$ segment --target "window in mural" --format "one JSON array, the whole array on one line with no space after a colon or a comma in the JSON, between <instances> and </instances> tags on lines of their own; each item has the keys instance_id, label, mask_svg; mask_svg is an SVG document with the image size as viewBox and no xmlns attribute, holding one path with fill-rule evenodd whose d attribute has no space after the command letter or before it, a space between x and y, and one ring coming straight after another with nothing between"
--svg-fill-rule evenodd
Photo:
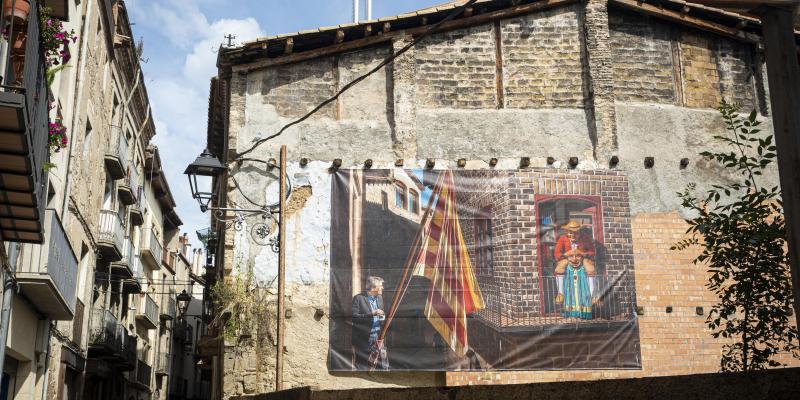
<instances>
[{"instance_id":1,"label":"window in mural","mask_svg":"<svg viewBox=\"0 0 800 400\"><path fill-rule=\"evenodd\" d=\"M396 181L395 186L395 204L396 208L401 209L406 209L406 186L401 183Z\"/></svg>"},{"instance_id":2,"label":"window in mural","mask_svg":"<svg viewBox=\"0 0 800 400\"><path fill-rule=\"evenodd\" d=\"M524 370L640 368L638 323L635 311L635 292L627 179L622 171L534 170L376 170L360 171L364 179L351 179L351 170L337 170L332 179L331 229L329 369L333 371L376 370ZM386 210L383 194L394 190L396 207Z\"/></svg>"}]
</instances>

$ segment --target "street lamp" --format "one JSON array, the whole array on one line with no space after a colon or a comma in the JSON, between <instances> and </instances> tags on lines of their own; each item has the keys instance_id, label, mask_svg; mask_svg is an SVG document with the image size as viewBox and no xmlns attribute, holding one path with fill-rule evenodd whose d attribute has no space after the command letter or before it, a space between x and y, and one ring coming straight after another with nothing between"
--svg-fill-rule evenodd
<instances>
[{"instance_id":1,"label":"street lamp","mask_svg":"<svg viewBox=\"0 0 800 400\"><path fill-rule=\"evenodd\" d=\"M213 183L213 179L217 177L228 168L222 165L218 159L206 148L196 160L186 168L185 173L188 177L193 198L197 199L202 212L208 211L208 206L215 193L212 187Z\"/></svg>"},{"instance_id":2,"label":"street lamp","mask_svg":"<svg viewBox=\"0 0 800 400\"><path fill-rule=\"evenodd\" d=\"M180 315L185 316L188 309L189 304L192 300L192 296L187 293L184 288L181 293L177 295L177 307Z\"/></svg>"}]
</instances>

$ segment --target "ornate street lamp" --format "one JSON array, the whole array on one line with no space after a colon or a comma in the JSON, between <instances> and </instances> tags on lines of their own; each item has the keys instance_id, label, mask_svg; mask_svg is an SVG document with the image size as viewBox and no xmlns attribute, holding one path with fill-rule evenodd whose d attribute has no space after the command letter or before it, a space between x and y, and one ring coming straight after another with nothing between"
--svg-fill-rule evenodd
<instances>
[{"instance_id":1,"label":"ornate street lamp","mask_svg":"<svg viewBox=\"0 0 800 400\"><path fill-rule=\"evenodd\" d=\"M245 215L258 215L262 216L262 221L254 224L250 228L251 235L258 244L271 246L274 252L278 252L279 242L277 237L268 239L272 231L268 220L275 220L274 215L280 213L280 201L273 204L267 204L261 205L252 203L260 208L235 208L213 207L209 205L211 200L217 195L218 186L214 186L214 180L222 175L227 169L208 149L204 150L192 164L188 165L184 173L188 176L192 195L198 202L202 212L212 211L212 217L218 221L227 224L231 222L235 230L239 231L243 229L245 221ZM239 161L259 162L267 165L268 169L278 168L286 186L285 199L289 198L291 191L291 184L286 174L273 160L267 161L247 158ZM216 247L216 238L210 234L205 243L210 250ZM231 217L228 212L234 213Z\"/></svg>"},{"instance_id":2,"label":"ornate street lamp","mask_svg":"<svg viewBox=\"0 0 800 400\"><path fill-rule=\"evenodd\" d=\"M177 306L180 316L185 316L188 309L189 304L192 300L192 296L187 293L184 288L181 293L177 295Z\"/></svg>"},{"instance_id":3,"label":"ornate street lamp","mask_svg":"<svg viewBox=\"0 0 800 400\"><path fill-rule=\"evenodd\" d=\"M208 206L215 193L212 187L214 179L224 172L227 168L221 164L219 160L214 155L210 153L208 149L204 149L200 156L198 156L194 162L187 167L184 173L188 176L192 195L198 202L202 212L209 210Z\"/></svg>"}]
</instances>

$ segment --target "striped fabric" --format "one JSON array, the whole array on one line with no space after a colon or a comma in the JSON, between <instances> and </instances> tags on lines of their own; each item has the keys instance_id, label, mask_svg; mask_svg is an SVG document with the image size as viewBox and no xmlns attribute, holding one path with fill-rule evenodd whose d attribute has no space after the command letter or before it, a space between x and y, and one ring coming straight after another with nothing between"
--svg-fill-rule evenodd
<instances>
[{"instance_id":1,"label":"striped fabric","mask_svg":"<svg viewBox=\"0 0 800 400\"><path fill-rule=\"evenodd\" d=\"M458 355L464 356L468 348L467 322L466 318L468 314L484 308L483 299L475 277L459 221L452 172L443 171L432 194L433 207L429 223L423 226L424 231L420 249L416 263L415 273L423 275L432 282L426 304L425 315L440 335Z\"/></svg>"}]
</instances>

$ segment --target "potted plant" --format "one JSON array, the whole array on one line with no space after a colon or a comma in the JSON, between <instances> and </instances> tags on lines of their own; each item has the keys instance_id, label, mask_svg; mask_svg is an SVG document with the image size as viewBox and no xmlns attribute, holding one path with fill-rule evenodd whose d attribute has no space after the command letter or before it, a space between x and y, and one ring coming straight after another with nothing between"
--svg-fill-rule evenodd
<instances>
[{"instance_id":1,"label":"potted plant","mask_svg":"<svg viewBox=\"0 0 800 400\"><path fill-rule=\"evenodd\" d=\"M48 142L51 152L58 153L61 149L66 147L68 143L68 138L66 132L66 128L60 119L56 119L55 122L49 122L49 131Z\"/></svg>"},{"instance_id":2,"label":"potted plant","mask_svg":"<svg viewBox=\"0 0 800 400\"><path fill-rule=\"evenodd\" d=\"M42 8L40 15L41 45L47 61L48 66L54 66L66 64L71 58L69 47L69 41L76 42L78 37L75 34L74 30L66 31L62 22L50 16L48 8Z\"/></svg>"},{"instance_id":3,"label":"potted plant","mask_svg":"<svg viewBox=\"0 0 800 400\"><path fill-rule=\"evenodd\" d=\"M15 18L20 21L26 21L30 10L30 0L3 0L3 14L7 20L8 19Z\"/></svg>"}]
</instances>

